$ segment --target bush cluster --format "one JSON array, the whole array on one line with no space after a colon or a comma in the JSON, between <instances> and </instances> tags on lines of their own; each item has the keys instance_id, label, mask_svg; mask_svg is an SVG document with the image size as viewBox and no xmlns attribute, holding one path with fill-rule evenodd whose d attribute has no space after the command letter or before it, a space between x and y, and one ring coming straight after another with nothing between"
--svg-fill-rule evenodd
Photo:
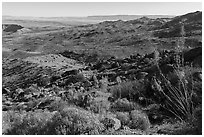
<instances>
[{"instance_id":1,"label":"bush cluster","mask_svg":"<svg viewBox=\"0 0 204 137\"><path fill-rule=\"evenodd\" d=\"M67 135L88 134L98 134L104 130L103 124L100 123L100 122L94 114L88 111L75 107L73 107L69 106L64 108L58 112L59 111L55 111L51 112L46 110L37 111L33 112L29 112L21 111L23 112L15 111L10 111L3 114L3 134L12 135Z\"/></svg>"}]
</instances>

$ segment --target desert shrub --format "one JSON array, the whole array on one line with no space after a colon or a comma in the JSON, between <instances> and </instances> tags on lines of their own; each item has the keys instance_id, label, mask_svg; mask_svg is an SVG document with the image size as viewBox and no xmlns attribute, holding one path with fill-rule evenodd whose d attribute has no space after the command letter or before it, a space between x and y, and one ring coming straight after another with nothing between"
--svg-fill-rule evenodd
<instances>
[{"instance_id":1,"label":"desert shrub","mask_svg":"<svg viewBox=\"0 0 204 137\"><path fill-rule=\"evenodd\" d=\"M56 99L50 103L49 108L50 111L59 111L68 106L69 106L71 105L67 102L58 97L58 99Z\"/></svg>"},{"instance_id":2,"label":"desert shrub","mask_svg":"<svg viewBox=\"0 0 204 137\"><path fill-rule=\"evenodd\" d=\"M62 90L58 92L59 96L61 96L62 99L65 100L70 103L76 103L76 94L78 94L78 91L77 93L75 89L69 89L67 90Z\"/></svg>"},{"instance_id":3,"label":"desert shrub","mask_svg":"<svg viewBox=\"0 0 204 137\"><path fill-rule=\"evenodd\" d=\"M129 124L127 125L131 128L134 129L138 129L146 131L150 128L150 123L147 115L144 113L138 110L133 110L132 112L131 110L130 117L131 119Z\"/></svg>"},{"instance_id":4,"label":"desert shrub","mask_svg":"<svg viewBox=\"0 0 204 137\"><path fill-rule=\"evenodd\" d=\"M137 81L131 81L120 83L119 85L115 86L112 88L111 89L112 96L116 99L121 98L127 98L128 100L135 99L139 98L140 94L142 94L145 90L145 85L143 81L135 80Z\"/></svg>"},{"instance_id":5,"label":"desert shrub","mask_svg":"<svg viewBox=\"0 0 204 137\"><path fill-rule=\"evenodd\" d=\"M130 111L136 109L140 109L140 106L136 103L128 101L126 98L121 98L123 99L119 99L114 102L111 107L113 110L118 111Z\"/></svg>"},{"instance_id":6,"label":"desert shrub","mask_svg":"<svg viewBox=\"0 0 204 137\"><path fill-rule=\"evenodd\" d=\"M65 135L69 134L73 135L80 134L98 134L103 130L103 126L94 114L88 111L84 110L71 106L67 107L66 107L59 109L59 112L57 111L50 112L46 110L37 110L33 112L32 111L28 112L22 111L9 111L3 114L3 134L12 135Z\"/></svg>"},{"instance_id":7,"label":"desert shrub","mask_svg":"<svg viewBox=\"0 0 204 137\"><path fill-rule=\"evenodd\" d=\"M114 117L110 116L105 116L107 117L103 117L100 121L101 121L102 124L103 122L104 127L108 130L112 130L110 129L115 130L116 130L120 129L121 125L121 121Z\"/></svg>"},{"instance_id":8,"label":"desert shrub","mask_svg":"<svg viewBox=\"0 0 204 137\"><path fill-rule=\"evenodd\" d=\"M109 109L110 107L110 103L107 99L107 98L102 97L98 97L94 99L90 104L90 110L94 112L95 113L101 113L105 114Z\"/></svg>"},{"instance_id":9,"label":"desert shrub","mask_svg":"<svg viewBox=\"0 0 204 137\"><path fill-rule=\"evenodd\" d=\"M92 134L98 134L103 130L103 126L94 114L88 111L74 107L65 107L60 113L60 117L56 117L54 118L57 124L56 126L57 134L66 135Z\"/></svg>"},{"instance_id":10,"label":"desert shrub","mask_svg":"<svg viewBox=\"0 0 204 137\"><path fill-rule=\"evenodd\" d=\"M3 134L12 135L46 135L54 133L53 128L52 128L46 124L50 121L55 113L53 112L38 110L39 111L32 112L28 112L20 111L22 112L16 111L10 111L6 112L3 116Z\"/></svg>"},{"instance_id":11,"label":"desert shrub","mask_svg":"<svg viewBox=\"0 0 204 137\"><path fill-rule=\"evenodd\" d=\"M128 124L130 121L130 117L128 112L117 112L116 114L116 118L120 120L122 125L128 125Z\"/></svg>"},{"instance_id":12,"label":"desert shrub","mask_svg":"<svg viewBox=\"0 0 204 137\"><path fill-rule=\"evenodd\" d=\"M108 83L108 78L106 77L102 77L102 78L99 82L99 86L101 91L103 92L107 92L108 85L109 81Z\"/></svg>"}]
</instances>

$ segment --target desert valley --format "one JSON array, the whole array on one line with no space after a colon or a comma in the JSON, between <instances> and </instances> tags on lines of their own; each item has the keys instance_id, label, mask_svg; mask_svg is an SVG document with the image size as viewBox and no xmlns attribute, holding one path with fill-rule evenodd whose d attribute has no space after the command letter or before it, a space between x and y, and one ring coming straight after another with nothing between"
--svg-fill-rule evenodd
<instances>
[{"instance_id":1,"label":"desert valley","mask_svg":"<svg viewBox=\"0 0 204 137\"><path fill-rule=\"evenodd\" d=\"M2 16L2 24L2 128L3 134L10 135L47 135L51 134L60 135L134 135L132 134L141 135L198 135L202 134L202 11L197 11L178 16L151 15L147 16L133 15L73 17L22 17Z\"/></svg>"}]
</instances>

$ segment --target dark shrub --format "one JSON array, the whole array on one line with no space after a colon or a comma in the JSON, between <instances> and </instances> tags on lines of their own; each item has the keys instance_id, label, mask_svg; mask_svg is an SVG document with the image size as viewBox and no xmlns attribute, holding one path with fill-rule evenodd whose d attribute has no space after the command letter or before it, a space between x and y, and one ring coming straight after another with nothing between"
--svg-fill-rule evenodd
<instances>
[{"instance_id":1,"label":"dark shrub","mask_svg":"<svg viewBox=\"0 0 204 137\"><path fill-rule=\"evenodd\" d=\"M148 118L146 114L138 110L133 110L135 111L131 111L130 116L131 120L128 126L133 129L140 129L146 131L150 128L150 123Z\"/></svg>"},{"instance_id":2,"label":"dark shrub","mask_svg":"<svg viewBox=\"0 0 204 137\"><path fill-rule=\"evenodd\" d=\"M134 100L132 99L137 100L139 98L140 94L144 92L145 90L145 85L143 81L135 80L137 81L132 81L120 83L119 85L115 86L112 88L111 89L112 96L116 99L121 98L127 98L129 100Z\"/></svg>"}]
</instances>

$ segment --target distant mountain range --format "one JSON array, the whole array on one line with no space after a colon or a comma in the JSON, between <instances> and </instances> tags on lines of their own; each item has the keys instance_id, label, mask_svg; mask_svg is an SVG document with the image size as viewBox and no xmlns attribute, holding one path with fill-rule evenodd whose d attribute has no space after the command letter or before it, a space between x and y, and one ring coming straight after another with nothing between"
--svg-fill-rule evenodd
<instances>
[{"instance_id":1,"label":"distant mountain range","mask_svg":"<svg viewBox=\"0 0 204 137\"><path fill-rule=\"evenodd\" d=\"M146 17L154 19L159 18L171 18L176 16L174 15L96 15L92 16L76 17L68 17L70 16L66 17L40 17L24 16L8 16L6 15L1 17L3 17L3 19L14 19L18 18L19 20L19 18L24 19L40 19L44 20L55 19L85 19L102 20L130 20L137 19L142 17Z\"/></svg>"},{"instance_id":2,"label":"distant mountain range","mask_svg":"<svg viewBox=\"0 0 204 137\"><path fill-rule=\"evenodd\" d=\"M125 21L130 20L139 19L137 18L145 17L153 19L160 18L171 18L176 16L170 15L109 15L107 16L90 16L86 17L89 19L96 20L125 20Z\"/></svg>"},{"instance_id":3,"label":"distant mountain range","mask_svg":"<svg viewBox=\"0 0 204 137\"><path fill-rule=\"evenodd\" d=\"M78 17L32 17L14 16L2 16L2 20L3 24L16 23L14 22L19 23L23 21L36 21L45 22L47 23L48 21L57 22L62 24L63 23L70 25L78 25L93 24L105 21L112 21L121 20L125 21L137 19L143 17L152 18L150 19L163 18L171 18L175 16L171 15L108 15L106 16L96 16Z\"/></svg>"}]
</instances>

